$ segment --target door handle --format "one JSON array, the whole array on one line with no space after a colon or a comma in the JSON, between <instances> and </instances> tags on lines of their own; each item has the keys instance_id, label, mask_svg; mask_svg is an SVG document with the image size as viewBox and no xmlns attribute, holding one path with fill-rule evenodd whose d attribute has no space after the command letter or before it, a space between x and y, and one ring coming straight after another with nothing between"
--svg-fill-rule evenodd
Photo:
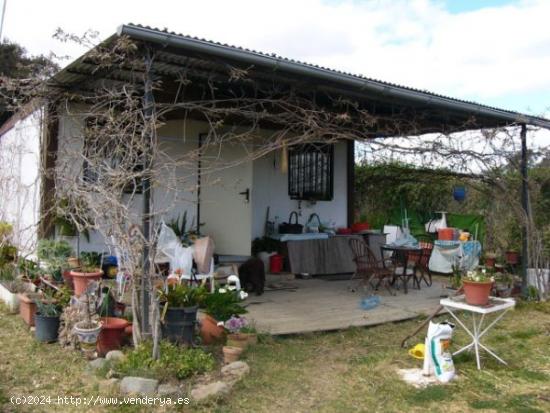
<instances>
[{"instance_id":1,"label":"door handle","mask_svg":"<svg viewBox=\"0 0 550 413\"><path fill-rule=\"evenodd\" d=\"M248 187L245 191L241 192L239 192L239 195L244 195L245 197L245 202L247 202L247 204L250 200L250 190Z\"/></svg>"}]
</instances>

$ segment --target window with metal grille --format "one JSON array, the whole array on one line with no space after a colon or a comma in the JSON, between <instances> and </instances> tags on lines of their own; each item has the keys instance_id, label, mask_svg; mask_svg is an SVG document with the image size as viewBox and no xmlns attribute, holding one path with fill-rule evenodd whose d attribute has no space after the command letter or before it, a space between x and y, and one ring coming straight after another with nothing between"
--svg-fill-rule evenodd
<instances>
[{"instance_id":1,"label":"window with metal grille","mask_svg":"<svg viewBox=\"0 0 550 413\"><path fill-rule=\"evenodd\" d=\"M288 177L289 195L291 199L301 200L324 201L328 201L333 199L333 168L334 148L332 144L304 144L289 149L288 154Z\"/></svg>"},{"instance_id":2,"label":"window with metal grille","mask_svg":"<svg viewBox=\"0 0 550 413\"><path fill-rule=\"evenodd\" d=\"M102 139L102 129L103 125L100 120L89 118L86 121L87 128L84 137L84 147L83 149L85 157L83 164L83 170L82 179L86 184L93 185L109 178L109 173L118 169L127 168L126 171L131 170L133 174L125 173L126 181L128 182L124 183L123 192L128 194L135 193L142 193L141 173L143 170L142 153L138 150L134 156L128 156L128 153L121 153L125 148L114 148L112 143L107 139ZM89 162L88 159L93 160L93 164ZM105 186L110 183L104 182Z\"/></svg>"}]
</instances>

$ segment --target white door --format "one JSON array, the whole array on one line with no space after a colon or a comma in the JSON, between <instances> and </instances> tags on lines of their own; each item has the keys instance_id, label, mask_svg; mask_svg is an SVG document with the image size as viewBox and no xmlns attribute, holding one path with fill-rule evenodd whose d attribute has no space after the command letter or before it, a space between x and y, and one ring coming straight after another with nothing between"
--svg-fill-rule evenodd
<instances>
[{"instance_id":1,"label":"white door","mask_svg":"<svg viewBox=\"0 0 550 413\"><path fill-rule=\"evenodd\" d=\"M251 255L251 227L252 161L245 161L247 153L246 147L241 144L230 144L226 143L222 145L208 145L201 159L201 174L200 221L205 224L201 227L201 233L213 237L215 245L215 253L225 255Z\"/></svg>"}]
</instances>

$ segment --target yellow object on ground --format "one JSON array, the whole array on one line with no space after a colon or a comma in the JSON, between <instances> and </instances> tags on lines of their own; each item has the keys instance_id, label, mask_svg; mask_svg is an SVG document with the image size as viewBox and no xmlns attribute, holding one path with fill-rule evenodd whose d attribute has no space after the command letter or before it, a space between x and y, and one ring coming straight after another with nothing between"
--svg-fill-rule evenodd
<instances>
[{"instance_id":1,"label":"yellow object on ground","mask_svg":"<svg viewBox=\"0 0 550 413\"><path fill-rule=\"evenodd\" d=\"M409 350L409 354L413 357L417 359L422 360L424 359L425 350L425 346L423 343L419 343Z\"/></svg>"}]
</instances>

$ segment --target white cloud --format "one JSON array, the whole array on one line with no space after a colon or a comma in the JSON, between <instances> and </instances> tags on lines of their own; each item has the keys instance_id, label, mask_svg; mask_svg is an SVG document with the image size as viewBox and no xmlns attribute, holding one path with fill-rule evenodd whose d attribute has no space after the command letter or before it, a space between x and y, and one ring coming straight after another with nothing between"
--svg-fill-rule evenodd
<instances>
[{"instance_id":1,"label":"white cloud","mask_svg":"<svg viewBox=\"0 0 550 413\"><path fill-rule=\"evenodd\" d=\"M129 22L155 26L210 39L264 51L365 75L371 77L458 97L482 101L517 94L548 93L547 106L550 102L550 34L547 21L550 14L550 0L527 0L503 7L482 9L465 13L449 14L437 0L382 0L359 2L325 2L318 0L264 2L247 0L217 1L210 0L194 1L97 0L93 2L62 0L8 0L4 34L21 43L33 53L45 53L50 49L75 57L81 52L78 48L56 44L50 36L58 26L72 32L80 33L89 28L99 30L103 39L113 33L118 25Z\"/></svg>"}]
</instances>

